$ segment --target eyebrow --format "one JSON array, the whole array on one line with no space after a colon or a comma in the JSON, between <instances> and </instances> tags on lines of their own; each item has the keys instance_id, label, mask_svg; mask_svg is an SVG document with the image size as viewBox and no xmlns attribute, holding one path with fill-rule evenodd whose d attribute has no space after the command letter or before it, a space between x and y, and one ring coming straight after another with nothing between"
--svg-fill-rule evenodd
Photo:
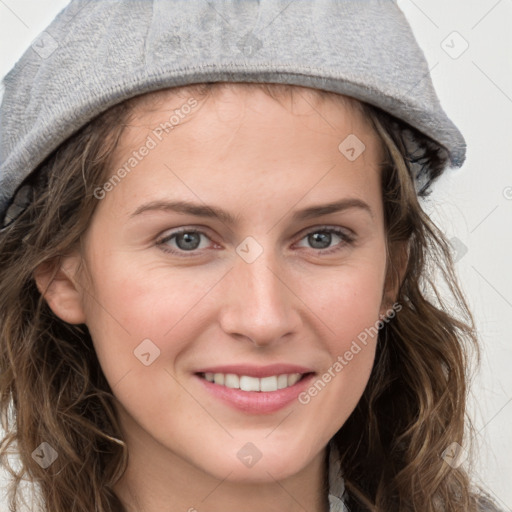
<instances>
[{"instance_id":1,"label":"eyebrow","mask_svg":"<svg viewBox=\"0 0 512 512\"><path fill-rule=\"evenodd\" d=\"M359 209L369 214L373 220L374 217L373 212L370 206L365 202L357 198L348 198L322 205L314 206L298 211L292 216L296 220L304 220L342 211L353 209Z\"/></svg>"},{"instance_id":2,"label":"eyebrow","mask_svg":"<svg viewBox=\"0 0 512 512\"><path fill-rule=\"evenodd\" d=\"M130 216L130 218L134 217L148 211L168 211L192 215L207 218L216 218L227 224L235 225L239 218L216 206L194 203L186 201L152 201L138 207ZM374 219L373 211L367 203L357 198L347 198L341 200L325 204L312 206L295 212L292 217L293 220L305 220L333 213L340 212L352 209L359 209L368 213Z\"/></svg>"}]
</instances>

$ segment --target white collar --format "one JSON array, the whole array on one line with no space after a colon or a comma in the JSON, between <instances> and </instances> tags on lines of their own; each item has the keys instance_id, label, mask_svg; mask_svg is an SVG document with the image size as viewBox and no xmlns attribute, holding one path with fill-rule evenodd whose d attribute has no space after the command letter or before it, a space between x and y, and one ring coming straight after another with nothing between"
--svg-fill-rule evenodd
<instances>
[{"instance_id":1,"label":"white collar","mask_svg":"<svg viewBox=\"0 0 512 512\"><path fill-rule=\"evenodd\" d=\"M328 496L330 508L329 507L329 512L348 512L348 510L344 503L343 496L345 489L344 481L341 470L341 463L338 450L334 442L330 441L328 445L329 469L328 477L329 479L329 492Z\"/></svg>"}]
</instances>

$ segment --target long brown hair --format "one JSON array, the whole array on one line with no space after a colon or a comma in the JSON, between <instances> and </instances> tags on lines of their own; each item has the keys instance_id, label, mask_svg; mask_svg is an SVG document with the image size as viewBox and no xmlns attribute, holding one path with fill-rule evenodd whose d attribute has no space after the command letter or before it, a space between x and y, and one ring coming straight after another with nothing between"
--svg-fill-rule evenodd
<instances>
[{"instance_id":1,"label":"long brown hair","mask_svg":"<svg viewBox=\"0 0 512 512\"><path fill-rule=\"evenodd\" d=\"M382 188L388 245L388 283L397 285L401 312L380 330L375 363L367 387L355 411L333 438L341 455L349 510L448 512L477 510L477 500L464 467L452 468L440 455L454 441L468 449L465 410L470 353L478 354L472 318L457 282L448 241L423 211L418 198L428 195L431 185L447 166L447 153L434 142L373 106L359 104L381 140L386 156L382 166ZM30 179L34 192L33 201L15 222L0 234L0 409L6 434L0 445L0 459L12 476L9 495L11 510L18 511L16 503L23 478L37 485L43 509L49 512L121 512L126 510L112 489L126 468L128 454L113 405L115 398L101 370L86 325L68 325L53 314L35 285L34 272L41 264L57 270L60 258L79 245L98 203L93 191L109 177L111 156L140 99L136 98L110 108L73 135L44 161ZM50 467L42 468L33 454L44 441L59 455ZM221 84L197 84L176 89L201 97L213 92ZM244 84L261 88L274 97L296 88L287 85L265 84ZM404 243L408 246L408 261L402 281L397 273ZM18 470L8 462L10 452L18 454ZM411 157L407 143L414 142L418 151ZM438 292L440 281L447 291ZM415 191L415 183L423 183L419 190Z\"/></svg>"}]
</instances>

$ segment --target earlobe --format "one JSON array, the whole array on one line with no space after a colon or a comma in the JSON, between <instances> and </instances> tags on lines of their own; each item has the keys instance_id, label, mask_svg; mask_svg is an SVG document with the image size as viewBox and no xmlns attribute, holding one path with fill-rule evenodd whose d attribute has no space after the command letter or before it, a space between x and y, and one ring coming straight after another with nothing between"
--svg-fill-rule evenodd
<instances>
[{"instance_id":1,"label":"earlobe","mask_svg":"<svg viewBox=\"0 0 512 512\"><path fill-rule=\"evenodd\" d=\"M34 272L34 278L38 289L45 299L52 311L62 320L71 324L80 324L85 323L85 315L83 307L81 289L75 278L75 272L77 268L78 260L78 256L67 256L56 263L52 262L46 262L40 265Z\"/></svg>"}]
</instances>

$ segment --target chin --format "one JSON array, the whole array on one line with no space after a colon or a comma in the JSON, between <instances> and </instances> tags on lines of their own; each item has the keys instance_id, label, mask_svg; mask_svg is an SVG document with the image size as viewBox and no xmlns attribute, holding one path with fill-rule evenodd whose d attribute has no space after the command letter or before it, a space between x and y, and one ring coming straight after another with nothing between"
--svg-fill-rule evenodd
<instances>
[{"instance_id":1,"label":"chin","mask_svg":"<svg viewBox=\"0 0 512 512\"><path fill-rule=\"evenodd\" d=\"M216 478L239 483L267 483L285 479L298 473L311 463L310 458L306 456L306 450L292 446L288 447L265 446L263 441L258 444L249 442L241 443L237 441L235 449L228 448L220 454L211 453L205 456L209 458L206 465L204 458L197 461L203 468L207 472Z\"/></svg>"}]
</instances>

